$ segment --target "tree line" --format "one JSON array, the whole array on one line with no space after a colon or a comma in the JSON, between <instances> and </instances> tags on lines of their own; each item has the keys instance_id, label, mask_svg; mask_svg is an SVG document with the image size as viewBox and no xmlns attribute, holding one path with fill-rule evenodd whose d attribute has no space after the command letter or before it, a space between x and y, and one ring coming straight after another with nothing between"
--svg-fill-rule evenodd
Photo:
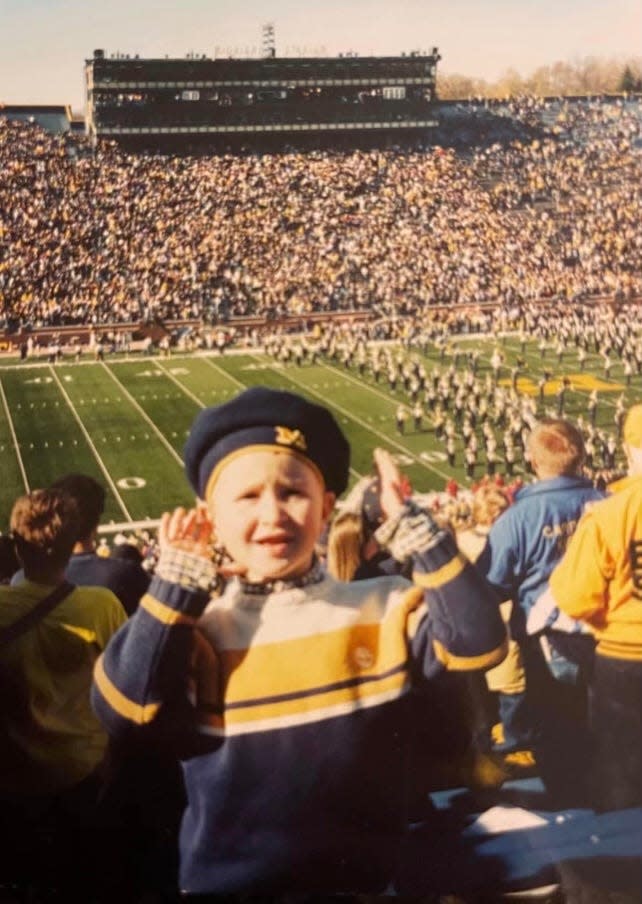
<instances>
[{"instance_id":1,"label":"tree line","mask_svg":"<svg viewBox=\"0 0 642 904\"><path fill-rule=\"evenodd\" d=\"M588 57L572 63L559 61L549 65L540 66L529 75L523 77L516 69L507 69L496 82L454 73L438 74L437 92L440 99L463 99L471 97L503 98L524 95L546 96L596 94L606 94L622 92L642 92L642 57L625 60Z\"/></svg>"}]
</instances>

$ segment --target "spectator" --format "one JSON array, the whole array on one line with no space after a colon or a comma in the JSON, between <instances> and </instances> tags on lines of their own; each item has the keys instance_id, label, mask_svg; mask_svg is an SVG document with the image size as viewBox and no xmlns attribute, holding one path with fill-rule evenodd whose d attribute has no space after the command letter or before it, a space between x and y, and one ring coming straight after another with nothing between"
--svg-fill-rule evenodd
<instances>
[{"instance_id":1,"label":"spectator","mask_svg":"<svg viewBox=\"0 0 642 904\"><path fill-rule=\"evenodd\" d=\"M586 751L585 722L585 688L581 682L577 685L556 683L544 661L540 646L526 635L526 617L545 586L551 572L564 553L565 546L586 506L604 496L580 475L583 458L583 438L569 421L549 418L540 422L529 436L528 453L536 480L516 493L513 505L496 520L489 532L487 542L476 563L478 569L496 589L500 600L511 600L513 604L510 625L511 636L520 646L526 674L525 694L499 694L500 714L504 732L503 751L534 749L539 770L549 789L559 802L581 799L586 790L581 783L585 776L581 767ZM569 751L563 761L559 756L560 748Z\"/></svg>"},{"instance_id":2,"label":"spectator","mask_svg":"<svg viewBox=\"0 0 642 904\"><path fill-rule=\"evenodd\" d=\"M169 894L175 889L177 828L184 805L184 792L178 763L170 747L142 743L122 742L111 746L109 805L118 830L121 853L121 874L126 877L131 890ZM75 501L78 511L76 522L77 538L66 572L67 579L79 584L109 588L119 599L128 615L132 615L149 586L151 576L142 568L142 555L124 536L107 557L97 554L96 547L98 525L104 510L105 488L89 475L72 473L57 479L51 487L63 492Z\"/></svg>"},{"instance_id":3,"label":"spectator","mask_svg":"<svg viewBox=\"0 0 642 904\"><path fill-rule=\"evenodd\" d=\"M543 597L549 608L586 623L597 640L595 663L590 679L590 724L593 747L591 761L591 789L595 806L601 811L642 806L642 721L642 624L640 601L642 582L642 431L642 405L635 405L628 411L623 430L623 444L629 466L629 476L612 487L613 495L592 506L580 522L564 556L551 575L550 587Z\"/></svg>"},{"instance_id":4,"label":"spectator","mask_svg":"<svg viewBox=\"0 0 642 904\"><path fill-rule=\"evenodd\" d=\"M362 478L351 490L333 519L329 532L327 550L328 570L337 580L346 581L359 580L386 575L401 574L410 579L409 563L398 563L392 558L387 550L380 547L375 536L377 528L382 524L384 517L379 499L380 487L378 479L370 476ZM404 496L409 495L408 489L404 489Z\"/></svg>"},{"instance_id":5,"label":"spectator","mask_svg":"<svg viewBox=\"0 0 642 904\"><path fill-rule=\"evenodd\" d=\"M111 592L102 588L75 587L65 582L64 573L75 539L75 523L79 513L73 500L56 490L37 490L16 500L11 515L11 530L18 558L24 570L24 578L14 586L0 586L0 676L3 688L0 739L0 791L4 823L4 879L33 880L52 884L64 895L88 894L95 882L98 861L103 862L105 837L99 835L98 799L102 789L107 737L91 709L89 698L92 670L97 656L126 617L121 605ZM21 622L24 617L38 610L38 620ZM43 600L57 601L55 607L43 608ZM13 635L16 624L23 624L22 633Z\"/></svg>"},{"instance_id":6,"label":"spectator","mask_svg":"<svg viewBox=\"0 0 642 904\"><path fill-rule=\"evenodd\" d=\"M472 525L457 533L457 544L471 562L475 562L485 547L490 529L502 513L506 511L512 502L509 489L496 481L486 479L475 489L471 509ZM515 694L521 699L525 691L525 681L524 668L519 645L510 637L507 656L501 664L486 672L485 678L489 691L503 696L503 711L511 712L510 699ZM533 760L521 752L509 751L503 757L504 765L519 772L522 767L528 768L534 765ZM494 708L491 703L478 700L477 708L479 725L479 732L484 731L490 738L491 732L488 726L488 719L494 719ZM501 721L493 726L492 736L500 748L507 746ZM508 626L513 605L510 599L500 605L502 619ZM479 742L484 747L485 738Z\"/></svg>"},{"instance_id":7,"label":"spectator","mask_svg":"<svg viewBox=\"0 0 642 904\"><path fill-rule=\"evenodd\" d=\"M111 554L108 558L96 554L97 534L99 523L103 514L106 494L104 488L89 475L71 473L58 479L52 485L52 489L60 489L75 500L78 509L77 536L72 555L66 568L66 577L77 584L109 588L119 599L128 615L132 614L149 585L150 577L142 567L141 560L132 548L133 555Z\"/></svg>"}]
</instances>

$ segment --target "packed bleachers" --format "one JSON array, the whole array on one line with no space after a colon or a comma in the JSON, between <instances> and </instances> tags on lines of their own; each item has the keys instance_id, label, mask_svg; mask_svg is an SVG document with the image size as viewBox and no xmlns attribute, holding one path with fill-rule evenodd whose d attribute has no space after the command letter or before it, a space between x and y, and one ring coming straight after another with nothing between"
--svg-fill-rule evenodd
<instances>
[{"instance_id":1,"label":"packed bleachers","mask_svg":"<svg viewBox=\"0 0 642 904\"><path fill-rule=\"evenodd\" d=\"M420 311L431 305L505 304L541 298L573 299L617 294L627 297L642 292L640 214L640 102L595 102L572 105L516 102L503 111L505 122L538 123L540 140L509 140L475 148L474 112L468 128L472 145L463 154L443 147L202 157L132 156L104 144L91 154L80 137L52 137L29 123L0 120L1 208L4 212L0 237L0 315L3 327L97 324L183 317L211 319L248 314L271 316L352 309Z\"/></svg>"}]
</instances>

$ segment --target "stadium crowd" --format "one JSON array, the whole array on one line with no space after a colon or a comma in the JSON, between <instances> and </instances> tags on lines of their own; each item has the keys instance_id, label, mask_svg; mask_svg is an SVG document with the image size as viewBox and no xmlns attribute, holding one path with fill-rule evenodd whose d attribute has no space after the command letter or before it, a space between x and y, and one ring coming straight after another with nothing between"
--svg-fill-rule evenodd
<instances>
[{"instance_id":1,"label":"stadium crowd","mask_svg":"<svg viewBox=\"0 0 642 904\"><path fill-rule=\"evenodd\" d=\"M131 322L153 318L221 318L252 313L267 317L349 309L379 310L382 314L419 312L432 305L516 304L540 298L575 299L606 295L626 298L642 293L640 211L640 102L595 102L562 106L556 117L547 106L515 105L510 115L539 122L540 138L470 149L465 155L444 147L363 151L173 157L130 155L107 143L90 153L81 138L50 136L31 124L0 119L0 316L5 327Z\"/></svg>"}]
</instances>

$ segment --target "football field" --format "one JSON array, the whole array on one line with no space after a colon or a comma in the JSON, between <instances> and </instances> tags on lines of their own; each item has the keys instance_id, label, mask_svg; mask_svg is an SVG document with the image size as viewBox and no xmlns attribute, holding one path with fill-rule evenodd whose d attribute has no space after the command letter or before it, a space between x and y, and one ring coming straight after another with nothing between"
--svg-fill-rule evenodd
<instances>
[{"instance_id":1,"label":"football field","mask_svg":"<svg viewBox=\"0 0 642 904\"><path fill-rule=\"evenodd\" d=\"M371 472L373 448L380 445L394 453L417 491L441 490L451 476L465 484L460 439L455 468L448 467L443 442L436 438L428 415L418 431L409 418L403 436L396 432L394 414L400 402L411 406L402 386L393 391L383 376L377 384L371 374L322 359L317 364L285 365L258 351L220 355L204 354L146 357L56 364L8 361L0 367L0 446L2 469L0 492L0 530L6 531L12 503L23 491L44 486L71 470L91 474L108 490L104 523L113 527L157 519L163 511L179 504L189 505L194 499L183 473L182 451L190 425L200 408L221 403L244 388L259 384L296 391L331 408L352 444L352 478ZM620 363L615 363L608 380L603 379L601 356L590 355L581 374L574 351L568 351L560 365L551 348L543 361L535 341L528 340L523 355L527 363L517 385L520 392L537 393L537 382L545 367L554 373L546 386L545 406L551 414L562 376L570 381L565 414L569 417L586 416L586 402L591 389L599 389L598 426L613 432L616 397L624 392L627 406L642 397L642 377L635 375L627 388ZM477 377L484 380L497 339L462 338L458 346L465 351L473 341L481 354ZM506 360L499 381L510 387L510 367L521 351L518 336L507 336L499 344ZM448 367L435 348L424 355L415 350L398 352L405 357L419 358L430 373L434 366ZM475 477L485 471L481 454Z\"/></svg>"}]
</instances>

